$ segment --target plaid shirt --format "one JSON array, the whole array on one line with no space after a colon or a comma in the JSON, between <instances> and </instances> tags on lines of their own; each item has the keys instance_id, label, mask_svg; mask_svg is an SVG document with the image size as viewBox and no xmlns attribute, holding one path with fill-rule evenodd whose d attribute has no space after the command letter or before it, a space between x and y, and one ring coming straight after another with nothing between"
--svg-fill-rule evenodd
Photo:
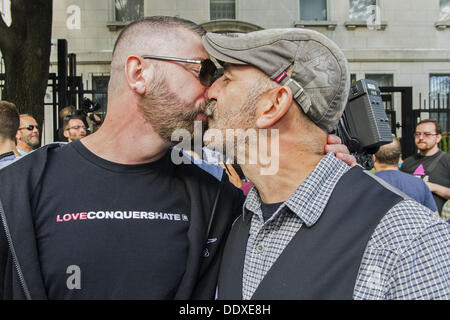
<instances>
[{"instance_id":1,"label":"plaid shirt","mask_svg":"<svg viewBox=\"0 0 450 320\"><path fill-rule=\"evenodd\" d=\"M363 256L354 289L353 299L450 299L450 226L425 207L410 199L405 199L390 209L377 226L368 243ZM266 274L300 228L305 224L309 227L315 224L320 217L337 182L350 168L330 152L319 163L313 171L290 197L287 201L280 206L270 219L264 221L261 209L261 200L255 186L249 192L244 207L244 219L252 217L243 272L243 299L250 299Z\"/></svg>"}]
</instances>

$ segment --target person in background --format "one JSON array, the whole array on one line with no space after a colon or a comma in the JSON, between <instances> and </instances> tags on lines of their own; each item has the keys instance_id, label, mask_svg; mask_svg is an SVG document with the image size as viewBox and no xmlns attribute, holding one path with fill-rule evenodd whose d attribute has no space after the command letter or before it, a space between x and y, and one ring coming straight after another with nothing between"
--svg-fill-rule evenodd
<instances>
[{"instance_id":1,"label":"person in background","mask_svg":"<svg viewBox=\"0 0 450 320\"><path fill-rule=\"evenodd\" d=\"M450 155L444 152L439 149L439 143L442 138L442 128L438 121L431 119L426 119L420 121L417 125L414 135L415 143L419 152L416 154L405 159L404 160L400 170L407 173L412 174L421 178L425 181L432 193L440 214L444 204L450 197Z\"/></svg>"},{"instance_id":2,"label":"person in background","mask_svg":"<svg viewBox=\"0 0 450 320\"><path fill-rule=\"evenodd\" d=\"M64 135L64 121L73 114L75 113L76 108L73 106L68 106L59 111L59 118L61 126L59 128L57 132L57 141L66 142L67 142L67 138Z\"/></svg>"},{"instance_id":3,"label":"person in background","mask_svg":"<svg viewBox=\"0 0 450 320\"><path fill-rule=\"evenodd\" d=\"M241 168L240 168L239 164L221 163L220 162L220 166L224 169L228 176L230 180L230 182L234 184L234 185L242 190L245 196L247 195L253 184L249 181L246 178L243 173Z\"/></svg>"},{"instance_id":4,"label":"person in background","mask_svg":"<svg viewBox=\"0 0 450 320\"><path fill-rule=\"evenodd\" d=\"M83 121L83 117L81 116L68 116L64 121L64 136L67 140L69 142L75 141L81 139L85 137L87 132L87 129Z\"/></svg>"},{"instance_id":5,"label":"person in background","mask_svg":"<svg viewBox=\"0 0 450 320\"><path fill-rule=\"evenodd\" d=\"M19 114L15 105L12 103L5 101L0 101L0 169L8 165L14 161L18 157L20 157L20 153L16 150L16 134L20 123Z\"/></svg>"},{"instance_id":6,"label":"person in background","mask_svg":"<svg viewBox=\"0 0 450 320\"><path fill-rule=\"evenodd\" d=\"M18 152L22 155L25 155L29 153L40 146L40 135L39 128L35 119L31 115L27 114L20 114L20 125L18 129L16 134L17 148Z\"/></svg>"},{"instance_id":7,"label":"person in background","mask_svg":"<svg viewBox=\"0 0 450 320\"><path fill-rule=\"evenodd\" d=\"M394 137L391 143L381 146L377 152L371 156L372 158L376 172L375 175L381 178L393 186L397 188L418 202L427 207L438 215L437 207L432 195L427 185L421 180L409 174L400 171L398 166L401 155L401 146L397 139Z\"/></svg>"}]
</instances>

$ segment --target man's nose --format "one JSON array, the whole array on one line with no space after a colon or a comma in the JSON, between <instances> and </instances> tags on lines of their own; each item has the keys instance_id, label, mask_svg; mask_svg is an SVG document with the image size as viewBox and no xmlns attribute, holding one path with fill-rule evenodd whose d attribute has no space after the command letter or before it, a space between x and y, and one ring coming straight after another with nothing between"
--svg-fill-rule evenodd
<instances>
[{"instance_id":1,"label":"man's nose","mask_svg":"<svg viewBox=\"0 0 450 320\"><path fill-rule=\"evenodd\" d=\"M218 81L215 81L211 86L207 88L206 93L205 91L206 96L205 96L207 100L213 99L217 99L218 83Z\"/></svg>"},{"instance_id":2,"label":"man's nose","mask_svg":"<svg viewBox=\"0 0 450 320\"><path fill-rule=\"evenodd\" d=\"M206 87L204 86L203 98L206 100L208 100L208 89L211 87Z\"/></svg>"}]
</instances>

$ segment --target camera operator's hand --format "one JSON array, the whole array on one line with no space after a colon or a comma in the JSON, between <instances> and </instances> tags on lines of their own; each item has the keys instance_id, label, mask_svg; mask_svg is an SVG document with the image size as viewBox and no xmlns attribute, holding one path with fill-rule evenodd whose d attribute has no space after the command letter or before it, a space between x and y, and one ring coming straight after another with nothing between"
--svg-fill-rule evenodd
<instances>
[{"instance_id":1,"label":"camera operator's hand","mask_svg":"<svg viewBox=\"0 0 450 320\"><path fill-rule=\"evenodd\" d=\"M89 115L88 115L90 120L97 126L101 125L102 121L101 117L95 113L89 113Z\"/></svg>"},{"instance_id":2,"label":"camera operator's hand","mask_svg":"<svg viewBox=\"0 0 450 320\"><path fill-rule=\"evenodd\" d=\"M357 163L356 158L352 155L350 153L346 145L342 144L341 140L338 136L331 134L330 133L327 137L327 144L325 147L325 153L332 152L335 154L337 158L343 161L352 167L356 165L357 165Z\"/></svg>"}]
</instances>

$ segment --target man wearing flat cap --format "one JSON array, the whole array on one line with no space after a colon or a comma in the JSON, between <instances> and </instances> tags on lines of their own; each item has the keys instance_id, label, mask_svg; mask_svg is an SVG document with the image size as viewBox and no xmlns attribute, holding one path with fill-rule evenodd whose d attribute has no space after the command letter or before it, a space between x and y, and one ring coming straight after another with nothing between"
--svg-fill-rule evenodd
<instances>
[{"instance_id":1,"label":"man wearing flat cap","mask_svg":"<svg viewBox=\"0 0 450 320\"><path fill-rule=\"evenodd\" d=\"M275 29L259 31L234 37L209 33L203 37L203 44L208 53L224 66L224 74L207 91L210 102L206 111L209 116L209 128L217 130L237 129L278 132L267 139L279 139L278 171L271 175L259 174L265 165L259 152L257 164L250 164L248 157L240 164L244 173L254 184L247 197L242 214L235 222L228 238L221 264L218 287L218 299L450 299L450 248L450 227L431 211L358 166L352 168L335 157L333 153L323 154L328 134L337 123L345 108L349 90L349 70L347 61L338 46L320 33L303 29ZM259 148L246 140L247 156ZM206 141L211 147L215 142Z\"/></svg>"}]
</instances>

